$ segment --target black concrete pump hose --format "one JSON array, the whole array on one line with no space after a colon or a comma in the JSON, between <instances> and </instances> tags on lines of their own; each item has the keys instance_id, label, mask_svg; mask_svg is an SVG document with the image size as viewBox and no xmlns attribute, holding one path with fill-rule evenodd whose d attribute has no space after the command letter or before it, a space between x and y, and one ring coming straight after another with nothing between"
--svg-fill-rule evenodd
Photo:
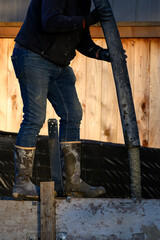
<instances>
[{"instance_id":1,"label":"black concrete pump hose","mask_svg":"<svg viewBox=\"0 0 160 240\"><path fill-rule=\"evenodd\" d=\"M136 116L133 101L130 83L126 61L122 44L119 33L113 13L110 5L109 0L94 0L95 7L97 7L100 9L101 17L101 24L106 42L109 49L110 56L112 60L111 64L113 72L116 88L120 112L123 131L124 138L126 147L128 148L128 152L130 164L131 182L131 188L132 198L139 199L141 198L141 182L140 163L140 159L139 148L140 144Z\"/></svg>"}]
</instances>

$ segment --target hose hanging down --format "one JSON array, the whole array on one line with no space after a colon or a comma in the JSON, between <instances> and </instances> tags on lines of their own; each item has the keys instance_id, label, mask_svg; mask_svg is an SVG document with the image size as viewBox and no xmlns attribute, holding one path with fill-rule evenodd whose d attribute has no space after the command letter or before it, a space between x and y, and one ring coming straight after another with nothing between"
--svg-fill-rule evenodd
<instances>
[{"instance_id":1,"label":"hose hanging down","mask_svg":"<svg viewBox=\"0 0 160 240\"><path fill-rule=\"evenodd\" d=\"M139 148L140 144L137 124L135 112L132 95L126 60L118 29L116 23L109 1L110 0L93 0L96 7L99 7L101 14L101 24L104 34L105 39L107 44L112 62L111 62L117 94L119 107L120 111L122 125L125 144L128 149L130 165L131 179L131 186L132 198L141 199L141 184L140 163L140 159Z\"/></svg>"}]
</instances>

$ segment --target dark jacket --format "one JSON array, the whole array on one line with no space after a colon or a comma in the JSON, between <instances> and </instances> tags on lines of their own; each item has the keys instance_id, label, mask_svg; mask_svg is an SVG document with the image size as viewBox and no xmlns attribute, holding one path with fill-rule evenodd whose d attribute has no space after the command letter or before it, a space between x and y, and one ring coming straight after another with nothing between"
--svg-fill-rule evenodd
<instances>
[{"instance_id":1,"label":"dark jacket","mask_svg":"<svg viewBox=\"0 0 160 240\"><path fill-rule=\"evenodd\" d=\"M95 58L95 51L92 51L93 48L98 50L100 47L95 44L92 40L90 34L89 29L83 29L83 16L89 13L90 10L91 0L32 0L29 7L25 20L15 40L17 42L24 47L30 50L39 54L50 61L62 66L67 66L70 62L76 55L75 51L76 49L83 54L89 57Z\"/></svg>"}]
</instances>

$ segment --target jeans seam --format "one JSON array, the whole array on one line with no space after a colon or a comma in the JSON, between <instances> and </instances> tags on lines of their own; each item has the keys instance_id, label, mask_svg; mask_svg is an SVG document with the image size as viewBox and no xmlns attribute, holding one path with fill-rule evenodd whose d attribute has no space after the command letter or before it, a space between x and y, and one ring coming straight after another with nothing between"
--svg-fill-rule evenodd
<instances>
[{"instance_id":1,"label":"jeans seam","mask_svg":"<svg viewBox=\"0 0 160 240\"><path fill-rule=\"evenodd\" d=\"M24 106L24 100L23 103L23 120L21 124L21 126L24 120L24 113L25 115ZM28 97L28 83L26 81L26 93ZM25 136L26 129L27 128L25 128L22 135L21 134L21 139L23 139L24 134ZM20 81L19 79L19 83L20 85ZM30 117L30 112L29 115ZM29 102L29 101L28 100L28 102ZM17 137L17 139L18 139L18 138ZM22 145L22 147L23 147L23 146Z\"/></svg>"},{"instance_id":2,"label":"jeans seam","mask_svg":"<svg viewBox=\"0 0 160 240\"><path fill-rule=\"evenodd\" d=\"M63 103L63 105L66 111L67 119L66 117L67 122L66 126L65 139L67 139L68 125L68 112L64 99L62 94L60 90L56 81L55 80L55 84L59 93Z\"/></svg>"}]
</instances>

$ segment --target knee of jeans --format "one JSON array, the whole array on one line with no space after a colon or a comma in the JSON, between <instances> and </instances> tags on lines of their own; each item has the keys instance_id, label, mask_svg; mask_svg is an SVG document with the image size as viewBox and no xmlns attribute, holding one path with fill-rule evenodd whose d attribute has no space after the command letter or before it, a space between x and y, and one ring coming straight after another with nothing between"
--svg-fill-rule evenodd
<instances>
[{"instance_id":1,"label":"knee of jeans","mask_svg":"<svg viewBox=\"0 0 160 240\"><path fill-rule=\"evenodd\" d=\"M45 116L39 116L39 118L37 120L36 124L37 124L39 128L43 128L42 127L45 122Z\"/></svg>"},{"instance_id":2,"label":"knee of jeans","mask_svg":"<svg viewBox=\"0 0 160 240\"><path fill-rule=\"evenodd\" d=\"M70 121L81 122L83 113L82 111L82 107L80 105L79 107L74 109L74 111L69 111L68 114L68 121Z\"/></svg>"},{"instance_id":3,"label":"knee of jeans","mask_svg":"<svg viewBox=\"0 0 160 240\"><path fill-rule=\"evenodd\" d=\"M23 125L32 126L33 129L38 129L40 130L45 122L45 116L42 116L38 115L40 116L35 116L31 118L30 116L29 118L24 116L23 123Z\"/></svg>"}]
</instances>

